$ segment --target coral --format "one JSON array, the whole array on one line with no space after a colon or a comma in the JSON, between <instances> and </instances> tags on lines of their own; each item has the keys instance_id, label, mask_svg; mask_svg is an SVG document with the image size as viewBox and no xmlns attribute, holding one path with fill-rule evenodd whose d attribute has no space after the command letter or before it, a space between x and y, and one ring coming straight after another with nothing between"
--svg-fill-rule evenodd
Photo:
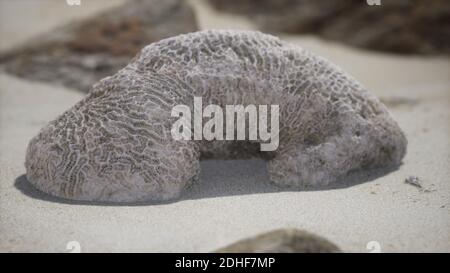
<instances>
[{"instance_id":1,"label":"coral","mask_svg":"<svg viewBox=\"0 0 450 273\"><path fill-rule=\"evenodd\" d=\"M27 178L39 189L50 194L71 199L126 202L143 201L161 201L177 198L185 188L195 181L200 171L200 156L236 158L259 155L266 160L271 181L279 186L303 189L336 183L350 171L399 165L406 152L406 138L383 104L360 85L356 80L328 61L301 48L260 32L211 30L172 37L147 46L125 68L96 84L85 98L46 126L29 143L26 159ZM194 96L202 97L204 104L231 105L280 105L279 146L275 152L255 152L254 143L231 141L215 141L173 140L170 131L175 118L171 116L171 108L182 103L192 108Z\"/></svg>"},{"instance_id":2,"label":"coral","mask_svg":"<svg viewBox=\"0 0 450 273\"><path fill-rule=\"evenodd\" d=\"M302 230L294 229L280 229L261 234L260 235L242 240L215 251L221 253L334 253L341 252L337 246L326 239Z\"/></svg>"}]
</instances>

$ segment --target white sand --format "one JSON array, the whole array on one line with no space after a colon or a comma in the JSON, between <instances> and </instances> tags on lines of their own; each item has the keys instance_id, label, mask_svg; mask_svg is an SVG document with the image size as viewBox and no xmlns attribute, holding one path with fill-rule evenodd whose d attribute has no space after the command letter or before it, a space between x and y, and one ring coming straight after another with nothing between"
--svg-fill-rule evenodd
<instances>
[{"instance_id":1,"label":"white sand","mask_svg":"<svg viewBox=\"0 0 450 273\"><path fill-rule=\"evenodd\" d=\"M80 99L82 94L60 87L26 81L0 73L0 251L49 251L64 252L68 241L78 241L83 251L119 251L188 252L211 251L240 239L277 228L294 227L308 230L330 239L345 251L365 252L368 241L379 241L382 252L395 252L450 251L450 79L450 59L440 58L401 57L358 50L308 37L284 37L330 59L350 72L376 94L384 99L399 98L411 98L414 103L391 108L393 114L406 133L409 141L408 152L403 164L398 170L385 174L381 172L353 175L338 188L321 191L297 192L281 192L269 184L264 164L261 160L237 161L207 161L202 163L201 182L187 192L184 200L168 204L135 206L105 206L63 202L35 191L26 181L23 167L26 145L42 126ZM24 29L15 16L4 16L4 6L13 7L17 1L2 0L0 4L0 26L9 21L8 31L0 28L0 48L9 48L21 41L69 19L74 13L71 7L61 7L56 14L46 16L52 23L41 24L40 11L46 7L35 4L36 11L27 15L27 19L33 28L26 33L14 34ZM232 20L232 25L228 25L229 18L216 14L201 2L194 1L201 14L200 23L202 28L219 27L252 29L252 25L244 20ZM403 183L408 175L417 175L429 193Z\"/></svg>"}]
</instances>

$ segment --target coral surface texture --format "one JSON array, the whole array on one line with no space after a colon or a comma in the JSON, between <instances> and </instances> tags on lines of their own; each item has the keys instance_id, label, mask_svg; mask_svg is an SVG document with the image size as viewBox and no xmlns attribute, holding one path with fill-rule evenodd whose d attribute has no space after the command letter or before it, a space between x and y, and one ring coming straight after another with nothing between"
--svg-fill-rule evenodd
<instances>
[{"instance_id":1,"label":"coral surface texture","mask_svg":"<svg viewBox=\"0 0 450 273\"><path fill-rule=\"evenodd\" d=\"M163 201L179 197L183 190L197 180L200 170L200 157L239 158L259 156L266 159L270 180L278 186L299 189L315 188L337 183L351 171L398 166L406 152L407 141L402 131L381 102L338 66L297 46L284 42L273 36L250 31L209 30L176 36L148 45L124 68L94 85L86 97L42 129L29 143L25 162L28 180L39 189L52 195L71 199L120 202ZM175 105L183 104L193 108L194 97L202 97L203 104L230 105L279 105L279 147L273 152L259 152L252 141L237 141L175 140L170 133L176 118L170 114Z\"/></svg>"}]
</instances>

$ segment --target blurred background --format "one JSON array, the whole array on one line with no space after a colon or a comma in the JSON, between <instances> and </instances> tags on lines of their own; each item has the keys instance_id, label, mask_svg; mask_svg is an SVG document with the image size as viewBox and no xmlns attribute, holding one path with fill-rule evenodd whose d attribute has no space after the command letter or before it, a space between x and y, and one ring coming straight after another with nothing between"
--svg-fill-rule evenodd
<instances>
[{"instance_id":1,"label":"blurred background","mask_svg":"<svg viewBox=\"0 0 450 273\"><path fill-rule=\"evenodd\" d=\"M363 49L394 54L432 56L450 54L450 2L445 0L387 0L379 1L380 5L369 5L366 0L344 0L338 1L316 0L115 0L23 0L19 1L1 0L0 63L9 73L36 80L55 82L86 92L95 82L125 66L134 55L147 44L175 35L210 28L256 29L277 35L288 35L300 37L313 36L323 40Z\"/></svg>"}]
</instances>

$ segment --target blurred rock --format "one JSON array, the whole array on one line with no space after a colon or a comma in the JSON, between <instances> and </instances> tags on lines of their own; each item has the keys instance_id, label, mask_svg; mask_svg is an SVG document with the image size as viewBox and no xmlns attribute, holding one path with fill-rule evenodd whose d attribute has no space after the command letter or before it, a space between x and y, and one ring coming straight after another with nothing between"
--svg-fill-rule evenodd
<instances>
[{"instance_id":1,"label":"blurred rock","mask_svg":"<svg viewBox=\"0 0 450 273\"><path fill-rule=\"evenodd\" d=\"M314 235L305 231L294 229L279 229L250 238L239 241L216 251L216 252L227 253L308 253L330 253L341 252L337 246L325 239L316 235Z\"/></svg>"},{"instance_id":2,"label":"blurred rock","mask_svg":"<svg viewBox=\"0 0 450 273\"><path fill-rule=\"evenodd\" d=\"M131 0L119 7L105 12L96 17L64 26L32 41L10 52L3 53L0 57L0 62L3 69L10 73L29 79L57 83L87 92L95 82L107 76L114 74L130 62L131 58L145 46L158 40L180 34L194 31L198 29L194 13L190 6L184 0Z\"/></svg>"},{"instance_id":3,"label":"blurred rock","mask_svg":"<svg viewBox=\"0 0 450 273\"><path fill-rule=\"evenodd\" d=\"M415 0L381 0L381 6L369 6L365 0L348 0L340 1L318 0L242 0L238 1L218 0L209 0L218 10L246 15L257 23L263 31L274 32L297 33L301 34L306 33L316 34L328 39L340 41L356 46L381 51L406 54L450 54L450 0L431 0L427 1Z\"/></svg>"}]
</instances>

